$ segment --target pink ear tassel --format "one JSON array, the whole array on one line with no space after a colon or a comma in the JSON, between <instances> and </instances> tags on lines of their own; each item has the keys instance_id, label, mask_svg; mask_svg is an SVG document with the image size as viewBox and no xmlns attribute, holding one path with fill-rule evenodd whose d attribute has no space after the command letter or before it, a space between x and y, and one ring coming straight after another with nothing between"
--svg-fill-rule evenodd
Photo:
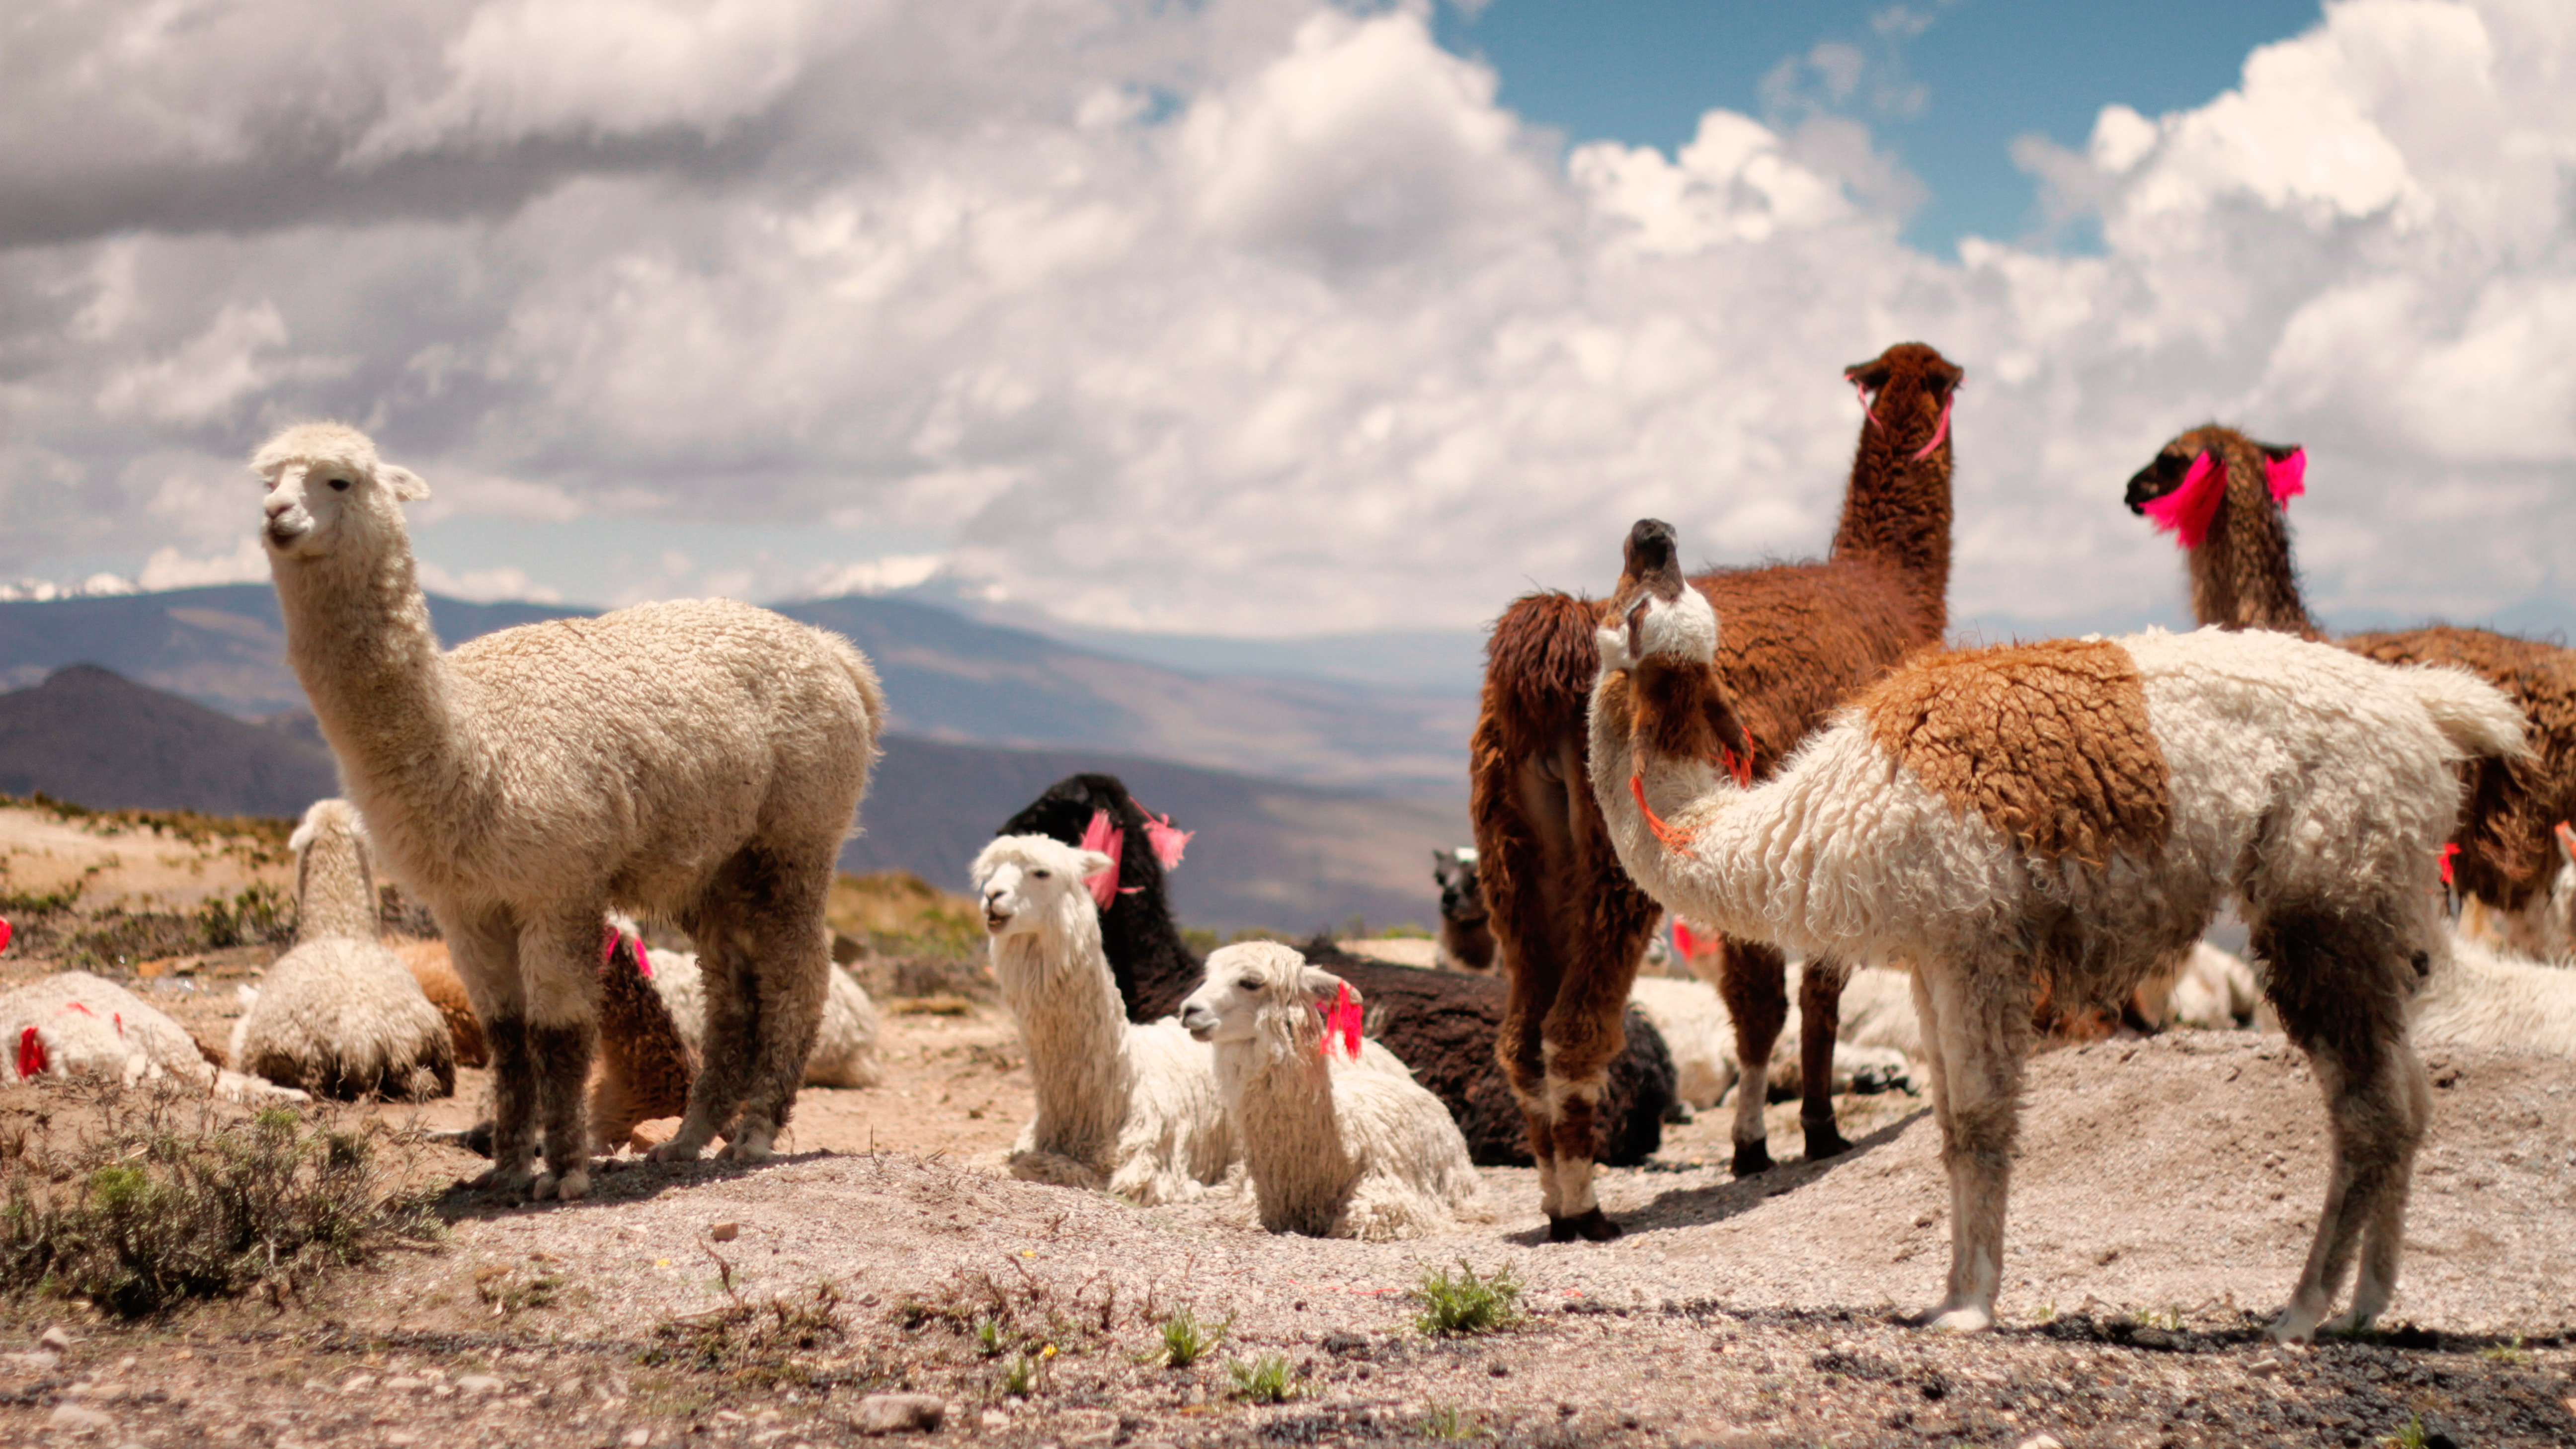
<instances>
[{"instance_id":1,"label":"pink ear tassel","mask_svg":"<svg viewBox=\"0 0 2576 1449\"><path fill-rule=\"evenodd\" d=\"M1947 437L1950 426L1952 408L1955 402L1955 390L1951 395L1944 400L1933 437L1911 458L1915 461L1920 461L1930 456Z\"/></svg>"},{"instance_id":2,"label":"pink ear tassel","mask_svg":"<svg viewBox=\"0 0 2576 1449\"><path fill-rule=\"evenodd\" d=\"M2455 841L2443 845L2439 853L2439 868L2441 881L2447 887L2454 885L2454 875L2453 860L2460 848Z\"/></svg>"},{"instance_id":3,"label":"pink ear tassel","mask_svg":"<svg viewBox=\"0 0 2576 1449\"><path fill-rule=\"evenodd\" d=\"M30 1025L22 1030L18 1048L16 1066L20 1078L31 1078L43 1073L49 1065L48 1053L37 1027Z\"/></svg>"},{"instance_id":4,"label":"pink ear tassel","mask_svg":"<svg viewBox=\"0 0 2576 1449\"><path fill-rule=\"evenodd\" d=\"M2191 465L2182 484L2168 494L2143 504L2143 512L2159 529L2175 532L2179 545L2187 550L2201 546L2224 492L2225 479L2214 452L2203 451Z\"/></svg>"},{"instance_id":5,"label":"pink ear tassel","mask_svg":"<svg viewBox=\"0 0 2576 1449\"><path fill-rule=\"evenodd\" d=\"M1181 831L1174 827L1167 816L1156 816L1146 811L1145 831L1156 858L1165 870L1173 869L1181 863L1187 845L1196 832Z\"/></svg>"},{"instance_id":6,"label":"pink ear tassel","mask_svg":"<svg viewBox=\"0 0 2576 1449\"><path fill-rule=\"evenodd\" d=\"M600 959L602 964L606 964L613 956L620 932L612 925L603 922L603 932L600 950Z\"/></svg>"},{"instance_id":7,"label":"pink ear tassel","mask_svg":"<svg viewBox=\"0 0 2576 1449\"><path fill-rule=\"evenodd\" d=\"M0 952L5 952L13 933L10 923L4 918L0 918Z\"/></svg>"},{"instance_id":8,"label":"pink ear tassel","mask_svg":"<svg viewBox=\"0 0 2576 1449\"><path fill-rule=\"evenodd\" d=\"M1326 1013L1325 1033L1321 1045L1321 1053L1328 1058L1333 1055L1336 1038L1340 1040L1349 1059L1356 1062L1361 1054L1361 1007L1352 999L1347 982L1338 987L1334 1003Z\"/></svg>"},{"instance_id":9,"label":"pink ear tassel","mask_svg":"<svg viewBox=\"0 0 2576 1449\"><path fill-rule=\"evenodd\" d=\"M2304 493L2305 453L2302 448L2294 450L2287 458L2266 460L2265 467L2266 479L2275 505L2285 508L2291 498Z\"/></svg>"},{"instance_id":10,"label":"pink ear tassel","mask_svg":"<svg viewBox=\"0 0 2576 1449\"><path fill-rule=\"evenodd\" d=\"M1873 427L1880 426L1874 411L1874 406L1865 384L1858 379L1847 375L1847 380L1852 382L1855 388L1856 394L1863 405L1865 419Z\"/></svg>"},{"instance_id":11,"label":"pink ear tassel","mask_svg":"<svg viewBox=\"0 0 2576 1449\"><path fill-rule=\"evenodd\" d=\"M645 945L640 936L636 938L635 949L637 970L642 977L649 979L653 976L653 970L650 964Z\"/></svg>"},{"instance_id":12,"label":"pink ear tassel","mask_svg":"<svg viewBox=\"0 0 2576 1449\"><path fill-rule=\"evenodd\" d=\"M1123 855L1123 836L1105 810L1096 810L1084 833L1080 848L1106 855L1111 863L1106 869L1086 877L1085 881L1099 910L1106 912L1115 900Z\"/></svg>"}]
</instances>

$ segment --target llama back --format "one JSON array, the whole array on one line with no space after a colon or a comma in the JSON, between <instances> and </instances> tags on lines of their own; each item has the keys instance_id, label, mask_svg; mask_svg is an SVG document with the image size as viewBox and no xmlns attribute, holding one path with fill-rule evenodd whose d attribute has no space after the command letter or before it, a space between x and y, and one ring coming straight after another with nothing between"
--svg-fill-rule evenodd
<instances>
[{"instance_id":1,"label":"llama back","mask_svg":"<svg viewBox=\"0 0 2576 1449\"><path fill-rule=\"evenodd\" d=\"M850 821L796 818L801 801L860 794L878 748L881 703L870 667L841 639L761 609L720 599L644 604L592 619L568 619L504 630L470 641L449 655L453 687L470 696L484 768L500 775L505 789L484 794L480 817L454 836L479 855L469 875L548 880L565 870L562 828L594 816L580 836L602 842L648 838L658 849L653 858L580 862L609 874L621 901L651 904L694 885L755 831L785 830L839 838ZM404 811L370 809L389 852L404 845ZM520 774L550 782L543 800L510 799L507 778ZM437 877L449 872L407 850L404 864ZM799 781L799 799L775 799L773 783ZM688 649L661 647L685 637Z\"/></svg>"}]
</instances>

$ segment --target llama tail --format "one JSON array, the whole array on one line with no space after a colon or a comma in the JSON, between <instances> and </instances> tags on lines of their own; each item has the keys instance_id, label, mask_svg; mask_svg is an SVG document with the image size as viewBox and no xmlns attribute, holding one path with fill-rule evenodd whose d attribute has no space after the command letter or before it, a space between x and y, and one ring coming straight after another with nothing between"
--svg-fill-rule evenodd
<instances>
[{"instance_id":1,"label":"llama tail","mask_svg":"<svg viewBox=\"0 0 2576 1449\"><path fill-rule=\"evenodd\" d=\"M2464 669L2441 666L2417 666L2404 671L2417 698L2447 740L2467 758L2529 759L2533 754L2524 736L2526 721L2521 711L2506 694Z\"/></svg>"}]
</instances>

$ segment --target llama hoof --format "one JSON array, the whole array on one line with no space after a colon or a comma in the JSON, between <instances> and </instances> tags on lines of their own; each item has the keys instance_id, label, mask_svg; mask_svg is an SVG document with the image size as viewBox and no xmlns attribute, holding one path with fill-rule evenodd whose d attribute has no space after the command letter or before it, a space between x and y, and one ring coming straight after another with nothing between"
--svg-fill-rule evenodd
<instances>
[{"instance_id":1,"label":"llama hoof","mask_svg":"<svg viewBox=\"0 0 2576 1449\"><path fill-rule=\"evenodd\" d=\"M699 1159L703 1144L689 1141L684 1138L676 1138L651 1148L645 1155L646 1160L659 1163L694 1162Z\"/></svg>"},{"instance_id":2,"label":"llama hoof","mask_svg":"<svg viewBox=\"0 0 2576 1449\"><path fill-rule=\"evenodd\" d=\"M497 1166L466 1181L465 1186L472 1190L494 1192L509 1197L517 1197L527 1193L535 1180L534 1175L526 1169L506 1170Z\"/></svg>"},{"instance_id":3,"label":"llama hoof","mask_svg":"<svg viewBox=\"0 0 2576 1449\"><path fill-rule=\"evenodd\" d=\"M1566 1220L1585 1240L1596 1242L1612 1241L1620 1237L1623 1230L1597 1206L1582 1215Z\"/></svg>"},{"instance_id":4,"label":"llama hoof","mask_svg":"<svg viewBox=\"0 0 2576 1449\"><path fill-rule=\"evenodd\" d=\"M2307 1344L2314 1342L2320 1322L2315 1315L2293 1309L2285 1313L2265 1330L2267 1335L2274 1343Z\"/></svg>"},{"instance_id":5,"label":"llama hoof","mask_svg":"<svg viewBox=\"0 0 2576 1449\"><path fill-rule=\"evenodd\" d=\"M1853 1145L1840 1134L1834 1125L1828 1123L1820 1128L1808 1127L1805 1131L1806 1158L1810 1161L1818 1161L1848 1152Z\"/></svg>"},{"instance_id":6,"label":"llama hoof","mask_svg":"<svg viewBox=\"0 0 2576 1449\"><path fill-rule=\"evenodd\" d=\"M1751 1142L1738 1143L1735 1147L1731 1166L1733 1175L1739 1178L1750 1176L1769 1170L1775 1165L1768 1151L1766 1140L1756 1140Z\"/></svg>"},{"instance_id":7,"label":"llama hoof","mask_svg":"<svg viewBox=\"0 0 2576 1449\"><path fill-rule=\"evenodd\" d=\"M760 1163L770 1161L776 1154L767 1143L754 1139L731 1140L717 1155L720 1161L747 1163Z\"/></svg>"},{"instance_id":8,"label":"llama hoof","mask_svg":"<svg viewBox=\"0 0 2576 1449\"><path fill-rule=\"evenodd\" d=\"M1974 1304L1937 1310L1923 1321L1921 1326L1934 1332L1955 1333L1975 1333L1989 1330L1993 1323L1992 1315L1986 1308Z\"/></svg>"},{"instance_id":9,"label":"llama hoof","mask_svg":"<svg viewBox=\"0 0 2576 1449\"><path fill-rule=\"evenodd\" d=\"M1551 1242L1560 1243L1576 1241L1579 1237L1579 1230L1574 1219L1550 1215L1548 1222L1548 1235Z\"/></svg>"},{"instance_id":10,"label":"llama hoof","mask_svg":"<svg viewBox=\"0 0 2576 1449\"><path fill-rule=\"evenodd\" d=\"M537 1174L530 1187L530 1199L540 1202L551 1200L568 1203L580 1200L587 1196L589 1183L588 1172L578 1169L559 1176L550 1171Z\"/></svg>"}]
</instances>

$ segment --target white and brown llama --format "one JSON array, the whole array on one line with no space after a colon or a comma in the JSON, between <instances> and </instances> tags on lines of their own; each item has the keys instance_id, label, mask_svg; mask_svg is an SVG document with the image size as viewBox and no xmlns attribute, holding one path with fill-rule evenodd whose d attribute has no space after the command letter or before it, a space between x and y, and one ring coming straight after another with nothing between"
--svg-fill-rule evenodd
<instances>
[{"instance_id":1,"label":"white and brown llama","mask_svg":"<svg viewBox=\"0 0 2576 1449\"><path fill-rule=\"evenodd\" d=\"M2385 667L2283 635L2216 631L2021 645L1917 658L1861 696L1764 783L1742 778L1743 731L1714 660L1722 620L1702 594L1683 585L1670 526L1646 519L1631 532L1622 584L1598 641L1604 665L1591 702L1590 779L1622 864L1651 895L1691 919L1797 951L1915 962L1914 992L1952 1199L1952 1256L1945 1298L1925 1321L1951 1331L1990 1327L2001 1276L2005 1205L2035 990L2068 1002L2117 1002L2159 961L2197 941L2225 896L2238 899L2282 1023L2311 1061L2328 1105L2333 1161L2313 1249L2273 1334L2305 1340L2325 1318L2358 1248L2361 1272L2345 1322L2364 1325L2387 1306L2399 1266L2404 1207L2431 1096L2408 1039L2407 1000L2449 949L2437 876L2438 850L2459 811L2458 763L2521 752L2521 718L2500 692L2458 670Z\"/></svg>"}]
</instances>

